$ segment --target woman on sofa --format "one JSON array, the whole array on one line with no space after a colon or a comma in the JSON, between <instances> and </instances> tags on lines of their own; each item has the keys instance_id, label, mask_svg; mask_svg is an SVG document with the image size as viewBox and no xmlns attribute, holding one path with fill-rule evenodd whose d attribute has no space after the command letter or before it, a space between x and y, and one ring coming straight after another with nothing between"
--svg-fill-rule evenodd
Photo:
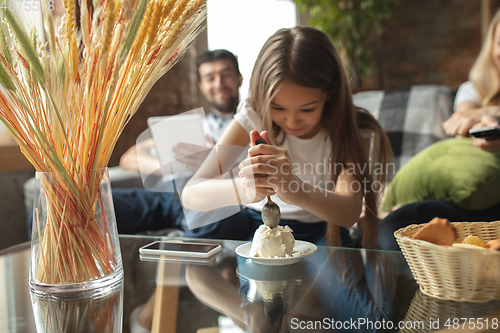
<instances>
[{"instance_id":1,"label":"woman on sofa","mask_svg":"<svg viewBox=\"0 0 500 333\"><path fill-rule=\"evenodd\" d=\"M479 55L469 74L469 80L461 85L457 92L454 105L456 111L448 120L443 123L443 127L446 133L451 136L461 135L462 136L468 136L469 129L481 123L481 119L486 116L482 122L490 123L495 120L491 118L500 118L500 9L493 18L488 30L487 35Z\"/></svg>"},{"instance_id":2,"label":"woman on sofa","mask_svg":"<svg viewBox=\"0 0 500 333\"><path fill-rule=\"evenodd\" d=\"M455 112L448 120L443 123L443 127L447 134L459 137L467 136L470 128L497 125L500 118L500 9L492 19L480 53L469 75L469 80L460 86L455 99ZM394 235L394 231L412 224L420 224L429 222L436 217L445 218L452 222L467 221L493 221L500 220L500 203L486 209L476 210L464 209L459 205L444 201L431 199L407 204L393 210L380 224L378 247L385 250L400 250ZM487 152L494 153L500 152L500 139L488 140L475 138L473 145Z\"/></svg>"}]
</instances>

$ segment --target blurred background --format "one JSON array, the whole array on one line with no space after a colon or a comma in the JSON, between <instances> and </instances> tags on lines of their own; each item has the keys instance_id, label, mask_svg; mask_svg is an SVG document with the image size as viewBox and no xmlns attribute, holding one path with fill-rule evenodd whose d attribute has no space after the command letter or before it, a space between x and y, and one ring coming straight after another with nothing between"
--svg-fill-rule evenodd
<instances>
[{"instance_id":1,"label":"blurred background","mask_svg":"<svg viewBox=\"0 0 500 333\"><path fill-rule=\"evenodd\" d=\"M110 164L117 165L120 157L135 141L139 133L147 128L146 121L149 116L174 114L202 106L208 108L197 88L195 63L197 55L207 49L225 48L233 52L238 58L244 81L240 90L241 98L246 98L253 63L266 39L278 29L300 25L312 25L322 29L331 35L340 34L342 38L333 38L346 61L354 54L362 53L357 63L361 71L350 69L353 91L402 89L421 84L445 85L455 90L467 80L469 71L479 52L483 36L491 18L500 6L500 0L341 0L208 0L208 12L207 27L181 62L157 83L127 127L119 140Z\"/></svg>"},{"instance_id":2,"label":"blurred background","mask_svg":"<svg viewBox=\"0 0 500 333\"><path fill-rule=\"evenodd\" d=\"M156 83L136 114L130 121L117 143L109 166L117 166L122 154L135 143L139 134L147 129L147 117L163 115L172 115L203 106L208 113L208 105L197 89L196 57L207 49L225 48L231 51L238 57L244 81L240 90L241 98L246 98L253 64L264 41L278 29L302 25L309 25L322 29L330 35L339 49L348 69L353 91L405 89L414 85L430 84L447 86L454 90L468 78L468 73L478 53L487 27L491 18L500 6L500 0L270 0L208 0L207 27L178 64ZM27 240L25 208L22 184L34 175L34 171L4 128L0 124L0 249ZM26 14L40 27L42 17L33 10ZM55 2L55 15L65 15L61 0Z\"/></svg>"}]
</instances>

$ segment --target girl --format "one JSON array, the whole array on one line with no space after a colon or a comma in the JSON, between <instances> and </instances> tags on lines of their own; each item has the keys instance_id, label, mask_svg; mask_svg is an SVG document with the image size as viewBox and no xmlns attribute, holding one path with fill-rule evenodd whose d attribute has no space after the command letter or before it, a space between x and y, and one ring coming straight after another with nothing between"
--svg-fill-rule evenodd
<instances>
[{"instance_id":1,"label":"girl","mask_svg":"<svg viewBox=\"0 0 500 333\"><path fill-rule=\"evenodd\" d=\"M217 144L214 154L209 157L183 190L182 199L186 209L209 210L237 203L248 205L246 209L232 218L192 231L194 237L219 237L224 233L233 239L250 239L257 228L262 223L260 212L268 195L280 206L282 217L280 224L290 226L298 239L337 245L351 246L347 228L359 221L359 227L363 234L362 247L372 248L376 245L378 222L377 210L378 196L386 177L381 171L376 183L371 177L368 154L361 133L364 128L378 133L381 170L386 171L385 165L393 155L387 137L377 121L368 112L355 108L339 55L330 39L321 31L306 26L280 30L267 40L258 57L252 73L249 100L239 106L237 113ZM248 157L233 171L240 176L233 179L220 179L230 167L236 155L234 146L246 147L261 137L268 143L250 147ZM363 204L365 217L360 220Z\"/></svg>"},{"instance_id":2,"label":"girl","mask_svg":"<svg viewBox=\"0 0 500 333\"><path fill-rule=\"evenodd\" d=\"M443 123L443 127L448 135L458 135L467 136L470 128L479 123L482 117L486 116L500 118L500 30L499 26L500 20L500 9L492 19L484 42L481 51L472 68L469 74L469 81L462 84L457 92L455 100L455 112L448 120Z\"/></svg>"}]
</instances>

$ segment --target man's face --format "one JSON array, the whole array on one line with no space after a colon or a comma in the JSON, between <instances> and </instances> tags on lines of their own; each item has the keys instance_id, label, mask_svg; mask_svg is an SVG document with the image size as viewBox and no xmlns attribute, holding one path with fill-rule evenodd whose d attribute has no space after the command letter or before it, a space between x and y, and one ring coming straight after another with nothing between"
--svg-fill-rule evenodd
<instances>
[{"instance_id":1,"label":"man's face","mask_svg":"<svg viewBox=\"0 0 500 333\"><path fill-rule=\"evenodd\" d=\"M214 61L201 64L199 68L200 79L199 86L200 90L211 105L211 106L222 113L234 112L238 102L238 90L242 82L242 76L238 74L231 60L227 59L220 59Z\"/></svg>"}]
</instances>

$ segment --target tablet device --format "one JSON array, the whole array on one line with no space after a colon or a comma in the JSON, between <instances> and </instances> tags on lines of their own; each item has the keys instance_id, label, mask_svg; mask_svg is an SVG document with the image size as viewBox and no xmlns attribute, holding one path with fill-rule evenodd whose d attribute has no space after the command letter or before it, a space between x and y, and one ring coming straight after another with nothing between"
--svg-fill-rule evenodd
<instances>
[{"instance_id":1,"label":"tablet device","mask_svg":"<svg viewBox=\"0 0 500 333\"><path fill-rule=\"evenodd\" d=\"M485 126L487 127L476 128L470 129L469 132L470 135L477 138L491 139L495 139L500 138L500 126Z\"/></svg>"},{"instance_id":2,"label":"tablet device","mask_svg":"<svg viewBox=\"0 0 500 333\"><path fill-rule=\"evenodd\" d=\"M188 143L201 146L205 146L205 136L203 126L203 115L197 114L181 114L172 116L158 117L152 117L148 118L148 125L155 144L156 151L162 170L163 175L183 175L188 173L192 173L183 162L176 160L173 148L180 143Z\"/></svg>"},{"instance_id":3,"label":"tablet device","mask_svg":"<svg viewBox=\"0 0 500 333\"><path fill-rule=\"evenodd\" d=\"M176 242L162 241L156 241L144 246L139 249L140 254L146 255L159 255L176 256L187 257L206 258L210 257L218 252L222 250L222 246L218 244L202 243Z\"/></svg>"}]
</instances>

